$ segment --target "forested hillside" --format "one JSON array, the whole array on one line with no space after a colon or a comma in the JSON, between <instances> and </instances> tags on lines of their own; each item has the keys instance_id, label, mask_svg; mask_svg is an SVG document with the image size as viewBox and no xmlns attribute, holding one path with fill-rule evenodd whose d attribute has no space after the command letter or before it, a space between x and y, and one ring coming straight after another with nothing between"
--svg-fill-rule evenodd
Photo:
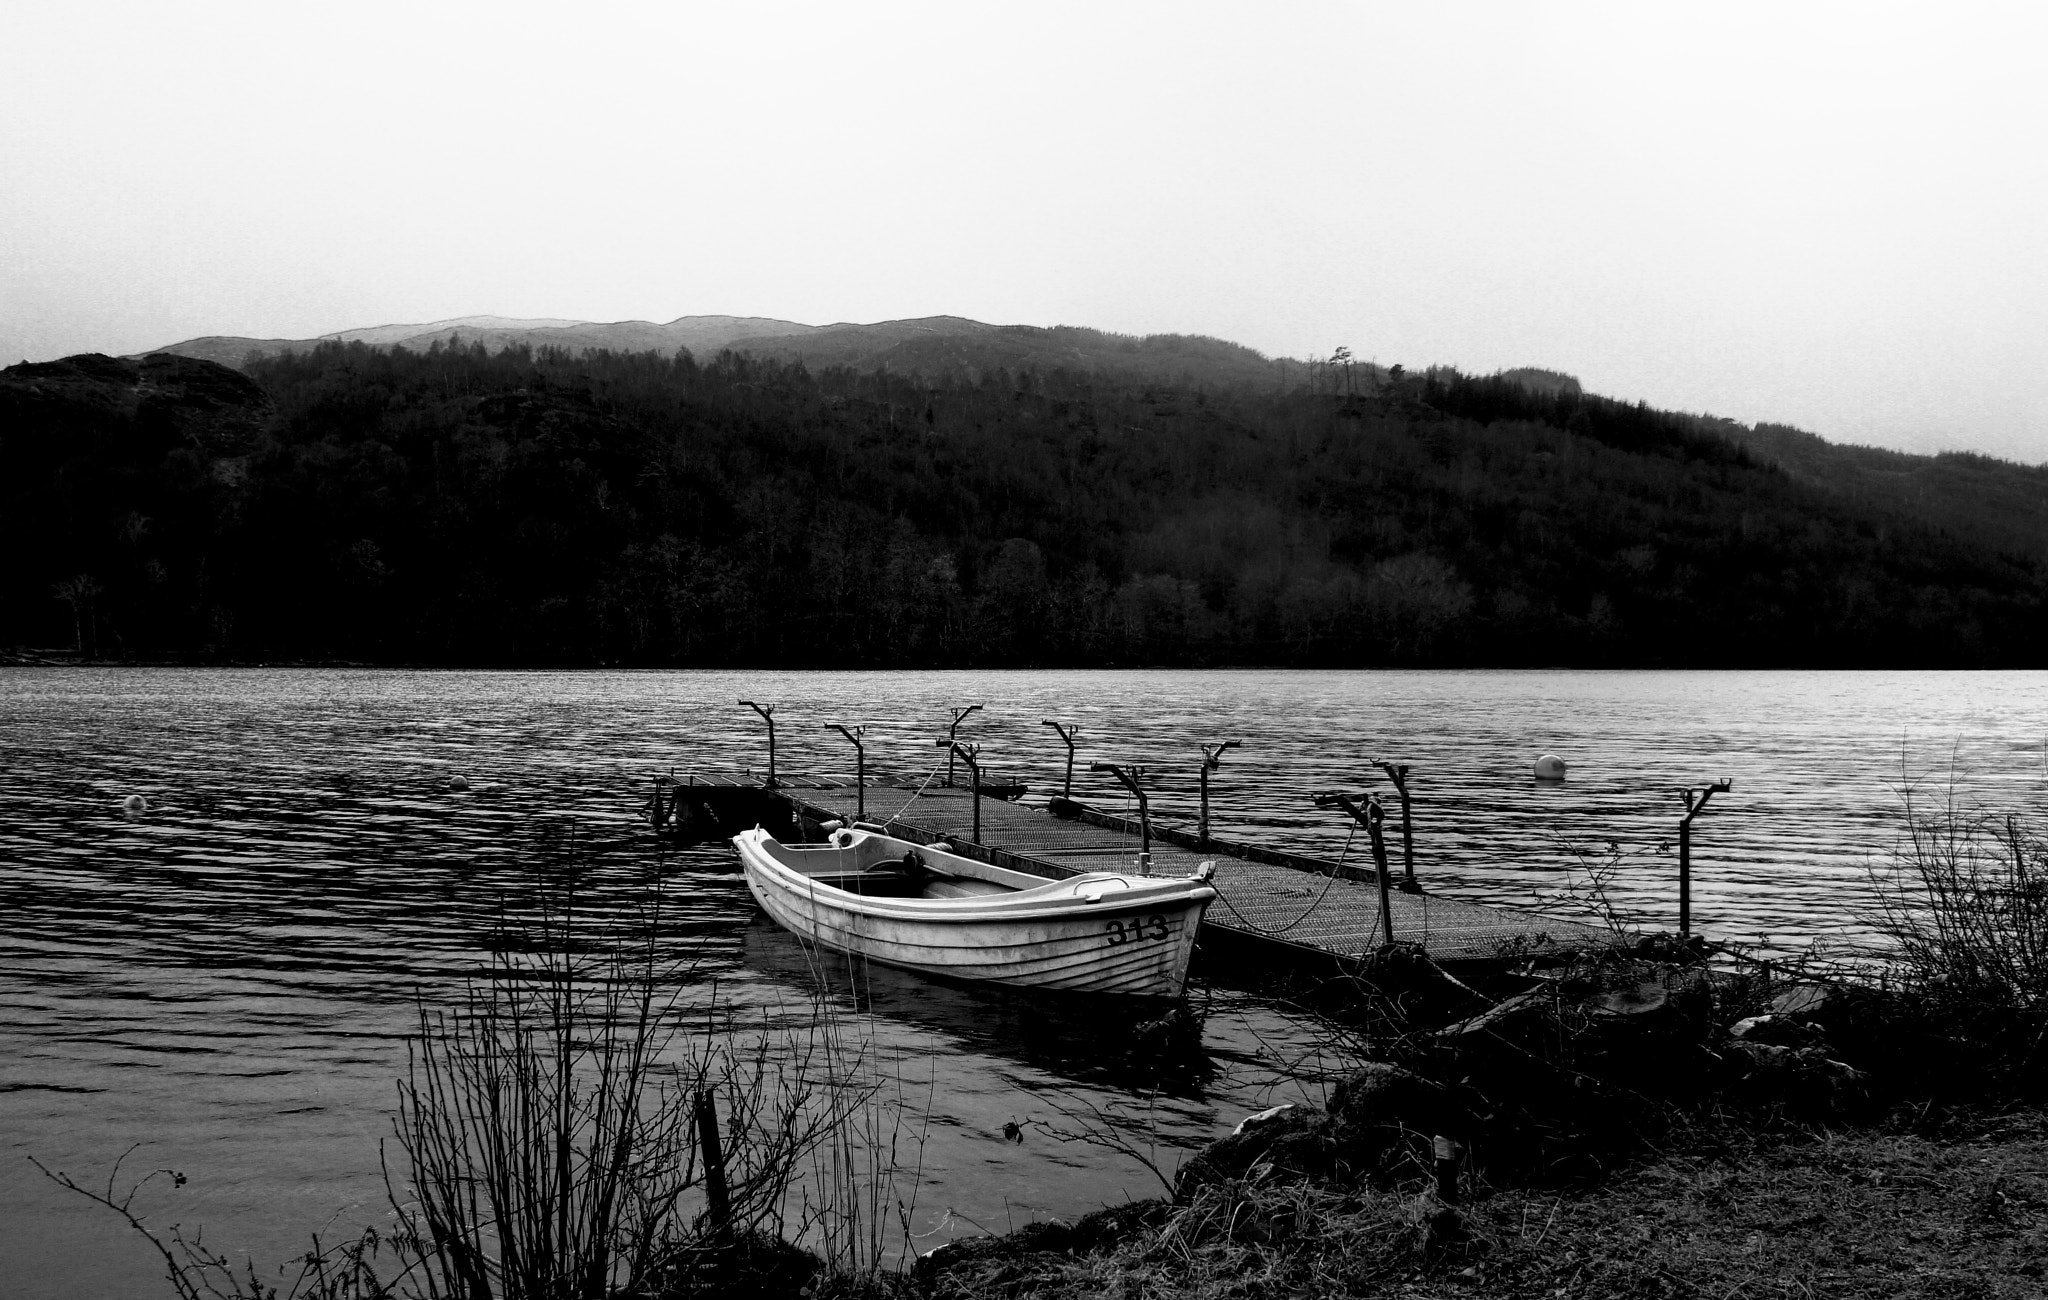
<instances>
[{"instance_id":1,"label":"forested hillside","mask_svg":"<svg viewBox=\"0 0 2048 1300\"><path fill-rule=\"evenodd\" d=\"M1132 341L1128 367L1063 368L1039 330L976 352L907 337L886 362L864 352L837 366L764 356L502 350L458 344L418 352L339 344L250 362L244 374L186 357L74 358L0 373L0 524L11 560L0 586L0 645L73 647L108 656L489 664L1012 665L1113 664L2041 665L2048 547L2027 525L2032 470L1975 467L2014 499L1993 535L1894 493L1849 491L1702 420L1588 396L1568 381L1325 374L1314 384L1215 340Z\"/></svg>"}]
</instances>

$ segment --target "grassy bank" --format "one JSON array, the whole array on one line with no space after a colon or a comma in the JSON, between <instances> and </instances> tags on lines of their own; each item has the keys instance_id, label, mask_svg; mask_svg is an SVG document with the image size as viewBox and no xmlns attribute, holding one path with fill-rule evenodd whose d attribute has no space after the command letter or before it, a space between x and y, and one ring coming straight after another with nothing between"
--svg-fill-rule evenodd
<instances>
[{"instance_id":1,"label":"grassy bank","mask_svg":"<svg viewBox=\"0 0 2048 1300\"><path fill-rule=\"evenodd\" d=\"M944 1252L902 1288L909 1295L943 1298L1334 1296L1499 1297L2039 1297L2048 1291L2048 1116L2035 1111L1971 1117L1934 1131L1897 1127L1761 1137L1744 1125L1697 1132L1689 1148L1649 1157L1596 1185L1575 1190L1479 1189L1460 1209L1456 1234L1431 1230L1443 1207L1420 1189L1339 1192L1298 1185L1241 1186L1175 1206L1160 1203L1126 1210L1127 1233L1076 1251L1056 1233L984 1245L939 1268Z\"/></svg>"}]
</instances>

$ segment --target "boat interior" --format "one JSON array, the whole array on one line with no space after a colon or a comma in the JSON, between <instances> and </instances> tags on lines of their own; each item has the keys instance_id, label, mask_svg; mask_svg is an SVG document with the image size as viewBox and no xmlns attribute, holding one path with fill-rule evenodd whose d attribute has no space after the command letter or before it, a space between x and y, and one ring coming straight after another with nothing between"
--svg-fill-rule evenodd
<instances>
[{"instance_id":1,"label":"boat interior","mask_svg":"<svg viewBox=\"0 0 2048 1300\"><path fill-rule=\"evenodd\" d=\"M861 828L835 830L826 843L815 845L776 845L783 862L816 882L859 895L898 898L948 899L1010 893L1056 883L1045 878L975 861L946 852L944 845L917 846Z\"/></svg>"},{"instance_id":2,"label":"boat interior","mask_svg":"<svg viewBox=\"0 0 2048 1300\"><path fill-rule=\"evenodd\" d=\"M944 900L1031 892L1037 895L1072 893L1092 903L1111 893L1144 885L1168 883L1165 878L1151 879L1139 874L1095 871L1058 880L986 863L951 852L947 841L921 845L893 837L865 823L833 829L824 844L789 845L764 836L756 845L784 866L819 884L863 896L909 899ZM1207 883L1214 868L1205 862L1188 884Z\"/></svg>"}]
</instances>

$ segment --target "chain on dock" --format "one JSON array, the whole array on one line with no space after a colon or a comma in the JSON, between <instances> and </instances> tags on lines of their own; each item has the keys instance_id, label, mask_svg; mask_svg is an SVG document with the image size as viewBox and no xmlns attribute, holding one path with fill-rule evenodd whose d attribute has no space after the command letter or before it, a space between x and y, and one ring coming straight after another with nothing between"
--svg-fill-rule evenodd
<instances>
[{"instance_id":1,"label":"chain on dock","mask_svg":"<svg viewBox=\"0 0 2048 1300\"><path fill-rule=\"evenodd\" d=\"M1280 935L1289 932L1307 920L1323 902L1341 876L1342 866L1356 833L1355 825L1336 863L1333 867L1322 891L1299 916L1284 926L1276 927L1261 926L1236 908L1215 878L1209 882L1216 891L1219 900L1243 924L1251 929L1267 935Z\"/></svg>"}]
</instances>

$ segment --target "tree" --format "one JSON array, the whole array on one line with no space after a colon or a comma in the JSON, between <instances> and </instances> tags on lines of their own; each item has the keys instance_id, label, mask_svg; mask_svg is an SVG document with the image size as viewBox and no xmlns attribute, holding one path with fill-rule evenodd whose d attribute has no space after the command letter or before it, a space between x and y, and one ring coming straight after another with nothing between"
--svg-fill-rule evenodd
<instances>
[{"instance_id":1,"label":"tree","mask_svg":"<svg viewBox=\"0 0 2048 1300\"><path fill-rule=\"evenodd\" d=\"M52 593L71 607L74 619L75 649L82 654L87 653L86 628L91 624L96 651L96 621L94 617L94 601L105 589L91 575L81 574L54 584Z\"/></svg>"}]
</instances>

